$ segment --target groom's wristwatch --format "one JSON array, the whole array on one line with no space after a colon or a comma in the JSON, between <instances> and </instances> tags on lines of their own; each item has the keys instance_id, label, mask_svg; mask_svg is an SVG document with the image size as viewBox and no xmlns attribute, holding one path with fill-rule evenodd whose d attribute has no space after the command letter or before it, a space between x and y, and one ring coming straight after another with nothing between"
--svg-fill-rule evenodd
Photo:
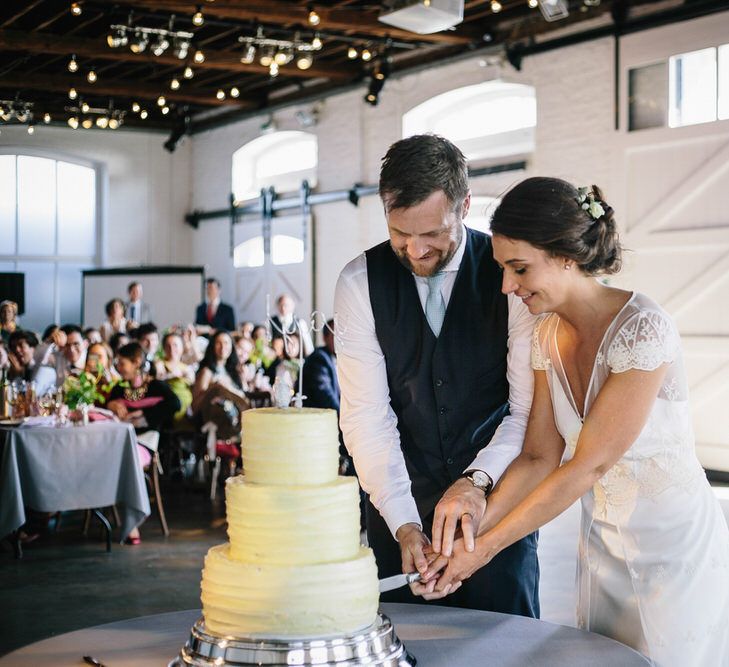
<instances>
[{"instance_id":1,"label":"groom's wristwatch","mask_svg":"<svg viewBox=\"0 0 729 667\"><path fill-rule=\"evenodd\" d=\"M490 476L482 470L476 469L469 469L462 475L472 483L474 487L483 491L486 498L493 488L493 482Z\"/></svg>"}]
</instances>

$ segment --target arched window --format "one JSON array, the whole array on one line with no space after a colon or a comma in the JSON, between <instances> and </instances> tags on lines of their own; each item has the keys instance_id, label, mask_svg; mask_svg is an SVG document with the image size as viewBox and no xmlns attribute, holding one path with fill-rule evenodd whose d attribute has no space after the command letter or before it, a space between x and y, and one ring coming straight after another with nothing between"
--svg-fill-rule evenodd
<instances>
[{"instance_id":1,"label":"arched window","mask_svg":"<svg viewBox=\"0 0 729 667\"><path fill-rule=\"evenodd\" d=\"M490 81L453 90L433 98L419 105L403 115L403 137L430 132L446 137L461 149L471 163L482 161L492 161L499 158L530 154L534 151L536 120L536 100L534 87L499 81Z\"/></svg>"},{"instance_id":2,"label":"arched window","mask_svg":"<svg viewBox=\"0 0 729 667\"><path fill-rule=\"evenodd\" d=\"M286 235L277 234L272 237L272 250L271 257L273 265L297 264L303 262L305 257L304 244L302 239ZM246 240L234 248L234 268L250 268L264 266L264 245L262 235Z\"/></svg>"},{"instance_id":3,"label":"arched window","mask_svg":"<svg viewBox=\"0 0 729 667\"><path fill-rule=\"evenodd\" d=\"M259 137L245 145L233 154L232 165L232 188L235 198L240 201L258 197L261 189L273 186L279 192L298 190L302 181L306 179L313 188L316 184L316 171L318 159L317 142L316 136L302 131L281 131Z\"/></svg>"},{"instance_id":4,"label":"arched window","mask_svg":"<svg viewBox=\"0 0 729 667\"><path fill-rule=\"evenodd\" d=\"M80 323L81 305L81 270L96 266L98 254L97 170L91 166L36 155L0 154L0 272L21 272L25 274L25 312L20 321L24 328L41 330L50 323Z\"/></svg>"}]
</instances>

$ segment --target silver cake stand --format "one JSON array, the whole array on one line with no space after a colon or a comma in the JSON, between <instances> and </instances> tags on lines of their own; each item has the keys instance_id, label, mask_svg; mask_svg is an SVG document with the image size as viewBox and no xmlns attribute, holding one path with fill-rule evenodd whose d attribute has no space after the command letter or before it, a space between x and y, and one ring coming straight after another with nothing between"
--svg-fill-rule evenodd
<instances>
[{"instance_id":1,"label":"silver cake stand","mask_svg":"<svg viewBox=\"0 0 729 667\"><path fill-rule=\"evenodd\" d=\"M280 639L234 638L221 636L206 631L203 617L192 627L190 637L178 656L169 663L168 667L197 667L222 666L226 667L293 666L305 667L330 665L345 667L364 665L382 667L414 667L416 659L409 655L395 633L392 623L386 615L379 613L376 622L356 634L338 636L324 639Z\"/></svg>"}]
</instances>

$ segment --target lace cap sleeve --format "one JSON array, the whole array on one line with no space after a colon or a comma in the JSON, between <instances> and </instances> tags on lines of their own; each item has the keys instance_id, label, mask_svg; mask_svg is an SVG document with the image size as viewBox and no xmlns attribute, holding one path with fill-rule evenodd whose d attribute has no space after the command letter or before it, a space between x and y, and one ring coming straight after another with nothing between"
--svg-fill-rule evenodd
<instances>
[{"instance_id":1,"label":"lace cap sleeve","mask_svg":"<svg viewBox=\"0 0 729 667\"><path fill-rule=\"evenodd\" d=\"M658 310L640 310L628 317L618 330L609 346L607 354L607 364L612 372L619 373L634 369L649 371L654 370L663 364L673 362L680 350L680 338L673 322L667 314Z\"/></svg>"},{"instance_id":2,"label":"lace cap sleeve","mask_svg":"<svg viewBox=\"0 0 729 667\"><path fill-rule=\"evenodd\" d=\"M547 338L546 334L547 328L546 321L550 314L544 314L538 318L533 331L531 355L531 367L535 370L547 370L551 362L550 361L547 346Z\"/></svg>"}]
</instances>

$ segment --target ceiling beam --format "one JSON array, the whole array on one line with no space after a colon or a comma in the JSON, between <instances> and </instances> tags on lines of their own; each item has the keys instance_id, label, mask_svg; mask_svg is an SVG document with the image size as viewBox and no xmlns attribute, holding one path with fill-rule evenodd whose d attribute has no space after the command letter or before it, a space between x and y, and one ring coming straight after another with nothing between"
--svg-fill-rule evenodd
<instances>
[{"instance_id":1,"label":"ceiling beam","mask_svg":"<svg viewBox=\"0 0 729 667\"><path fill-rule=\"evenodd\" d=\"M98 59L177 66L182 69L188 63L195 69L212 69L259 74L266 73L268 69L258 64L245 64L240 62L239 54L229 51L219 51L205 50L205 61L200 64L180 60L172 55L155 56L150 53L135 54L126 48L112 49L108 47L104 36L93 39L84 39L44 33L32 33L10 30L0 30L0 51L16 51L36 53L69 55L73 53L77 56ZM361 77L362 72L357 68L337 66L337 69L314 65L307 70L300 70L293 62L281 68L279 76L288 76L298 78L324 78L340 81L347 81Z\"/></svg>"},{"instance_id":2,"label":"ceiling beam","mask_svg":"<svg viewBox=\"0 0 729 667\"><path fill-rule=\"evenodd\" d=\"M304 6L295 6L275 0L258 0L257 6L247 2L245 7L237 0L218 0L213 3L204 3L202 8L205 15L222 19L251 20L275 24L295 24L313 30L323 30L354 31L358 33L377 37L446 44L466 45L481 41L483 32L469 26L459 27L454 31L446 31L429 34L419 34L389 26L377 20L378 11L319 6L316 2L312 3L321 19L317 26L311 26L308 22L308 9ZM197 3L178 0L104 0L111 5L131 5L157 11L169 11L179 15L193 15Z\"/></svg>"},{"instance_id":3,"label":"ceiling beam","mask_svg":"<svg viewBox=\"0 0 729 667\"><path fill-rule=\"evenodd\" d=\"M12 15L1 24L0 25L0 29L8 26L40 4L44 0L33 0L32 2L28 2L20 11Z\"/></svg>"},{"instance_id":4,"label":"ceiling beam","mask_svg":"<svg viewBox=\"0 0 729 667\"><path fill-rule=\"evenodd\" d=\"M146 84L133 80L115 80L106 84L100 80L93 84L88 83L85 78L81 78L70 75L53 75L13 73L1 76L0 87L22 90L30 90L66 92L73 86L81 96L119 97L155 101L161 95L171 102L204 106L222 106L240 109L253 109L259 106L258 101L235 99L216 100L214 90L200 90L185 92L184 89L176 91L168 90L167 87L153 84Z\"/></svg>"}]
</instances>

